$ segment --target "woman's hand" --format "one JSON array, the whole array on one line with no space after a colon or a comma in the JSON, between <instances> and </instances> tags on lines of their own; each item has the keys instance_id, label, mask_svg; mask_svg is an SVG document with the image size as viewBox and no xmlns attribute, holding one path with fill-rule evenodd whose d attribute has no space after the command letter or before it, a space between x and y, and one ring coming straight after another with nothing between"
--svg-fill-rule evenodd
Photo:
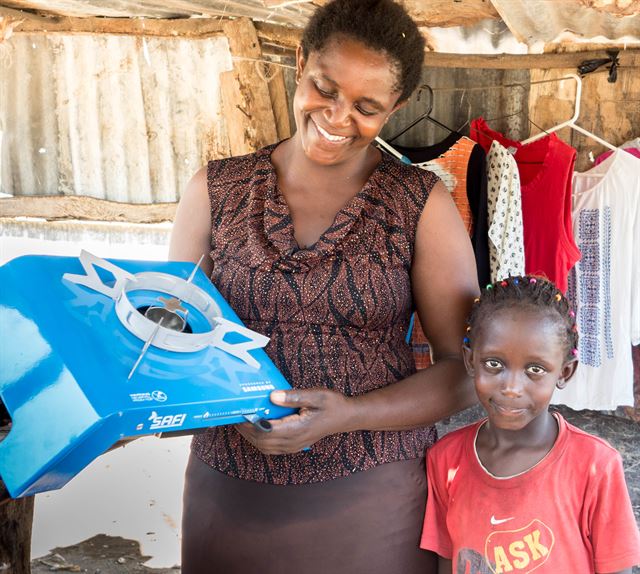
<instances>
[{"instance_id":1,"label":"woman's hand","mask_svg":"<svg viewBox=\"0 0 640 574\"><path fill-rule=\"evenodd\" d=\"M350 415L350 398L334 391L320 388L316 389L296 389L288 391L273 391L269 399L275 404L299 409L298 413L270 421L272 428L271 432L260 431L250 423L237 424L236 428L242 436L264 454L274 455L295 453L300 451L326 436L355 429L347 428Z\"/></svg>"}]
</instances>

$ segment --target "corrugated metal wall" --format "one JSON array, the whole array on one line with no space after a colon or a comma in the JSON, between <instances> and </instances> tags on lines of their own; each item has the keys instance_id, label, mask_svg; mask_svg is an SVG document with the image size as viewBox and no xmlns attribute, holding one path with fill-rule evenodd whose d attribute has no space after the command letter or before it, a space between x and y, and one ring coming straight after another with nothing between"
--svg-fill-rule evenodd
<instances>
[{"instance_id":1,"label":"corrugated metal wall","mask_svg":"<svg viewBox=\"0 0 640 574\"><path fill-rule=\"evenodd\" d=\"M166 260L171 229L170 223L153 224L136 224L112 222L62 221L22 220L0 219L0 265L18 256L32 254L78 256L81 248L101 257L148 260Z\"/></svg>"},{"instance_id":2,"label":"corrugated metal wall","mask_svg":"<svg viewBox=\"0 0 640 574\"><path fill-rule=\"evenodd\" d=\"M227 40L223 37L195 40L76 35L15 35L5 44L6 54L1 66L0 129L3 133L2 146L1 191L15 195L83 195L116 201L141 203L175 201L191 176L207 159L227 155L226 133L220 111L219 73L232 67Z\"/></svg>"},{"instance_id":3,"label":"corrugated metal wall","mask_svg":"<svg viewBox=\"0 0 640 574\"><path fill-rule=\"evenodd\" d=\"M143 203L176 201L191 175L208 159L229 156L225 118L220 114L219 73L232 67L226 39L188 40L107 36L21 35L12 37L9 63L3 68L0 109L0 127L3 131L1 181L2 191L15 195L84 195L116 201ZM528 135L528 89L497 87L506 84L529 84L529 71L424 68L422 77L434 90L433 117L455 130L480 114L492 121L490 125L518 140ZM425 91L419 100L414 96L406 107L395 113L381 134L389 138L424 112L429 101ZM397 141L404 145L427 145L442 140L448 132L428 122L422 122ZM284 71L291 104L295 87L292 69Z\"/></svg>"}]
</instances>

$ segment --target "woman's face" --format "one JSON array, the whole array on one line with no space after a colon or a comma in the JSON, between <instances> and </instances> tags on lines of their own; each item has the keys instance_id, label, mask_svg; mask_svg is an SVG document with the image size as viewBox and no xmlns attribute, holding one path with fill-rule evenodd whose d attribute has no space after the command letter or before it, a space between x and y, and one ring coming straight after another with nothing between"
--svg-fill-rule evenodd
<instances>
[{"instance_id":1,"label":"woman's face","mask_svg":"<svg viewBox=\"0 0 640 574\"><path fill-rule=\"evenodd\" d=\"M399 107L397 101L400 94L397 75L390 60L385 54L375 51L352 39L337 37L330 40L322 51L310 52L306 61L299 47L297 57L297 74L299 81L294 100L294 112L298 134L306 156L313 161L325 165L332 165L344 162L362 152L378 134L389 116Z\"/></svg>"}]
</instances>

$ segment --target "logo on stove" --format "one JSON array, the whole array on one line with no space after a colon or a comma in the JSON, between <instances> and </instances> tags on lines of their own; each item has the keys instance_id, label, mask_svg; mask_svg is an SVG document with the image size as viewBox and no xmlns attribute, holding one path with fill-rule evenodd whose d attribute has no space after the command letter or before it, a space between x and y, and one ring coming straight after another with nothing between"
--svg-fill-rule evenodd
<instances>
[{"instance_id":1,"label":"logo on stove","mask_svg":"<svg viewBox=\"0 0 640 574\"><path fill-rule=\"evenodd\" d=\"M151 393L151 397L156 401L159 402L165 402L168 398L166 394L163 391L155 390Z\"/></svg>"},{"instance_id":2,"label":"logo on stove","mask_svg":"<svg viewBox=\"0 0 640 574\"><path fill-rule=\"evenodd\" d=\"M171 415L160 416L153 410L148 420L152 421L150 428L152 430L158 429L162 429L174 427L178 427L182 426L186 419L186 413Z\"/></svg>"}]
</instances>

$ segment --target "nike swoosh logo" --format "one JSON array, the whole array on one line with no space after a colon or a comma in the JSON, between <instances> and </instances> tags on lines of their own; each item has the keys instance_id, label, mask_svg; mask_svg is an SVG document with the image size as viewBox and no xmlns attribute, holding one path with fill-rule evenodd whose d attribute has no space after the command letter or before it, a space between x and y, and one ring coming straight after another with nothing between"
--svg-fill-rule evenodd
<instances>
[{"instance_id":1,"label":"nike swoosh logo","mask_svg":"<svg viewBox=\"0 0 640 574\"><path fill-rule=\"evenodd\" d=\"M498 525L504 523L513 519L515 517L511 517L503 519L496 519L495 516L492 515L490 519L490 523L493 525Z\"/></svg>"}]
</instances>

